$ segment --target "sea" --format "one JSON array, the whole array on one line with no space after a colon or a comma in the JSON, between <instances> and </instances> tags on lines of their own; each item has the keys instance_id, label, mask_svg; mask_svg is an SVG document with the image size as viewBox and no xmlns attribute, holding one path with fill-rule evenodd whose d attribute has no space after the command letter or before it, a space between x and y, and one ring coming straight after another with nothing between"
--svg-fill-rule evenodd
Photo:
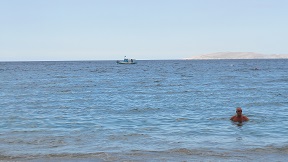
<instances>
[{"instance_id":1,"label":"sea","mask_svg":"<svg viewBox=\"0 0 288 162\"><path fill-rule=\"evenodd\" d=\"M288 59L242 59L237 60L139 60L136 64L130 65L116 64L116 61L44 61L22 62L0 62L0 161L69 161L100 162L121 161L130 162L203 161L286 161L288 157ZM241 107L244 115L251 119L247 122L239 123L230 121L237 107Z\"/></svg>"}]
</instances>

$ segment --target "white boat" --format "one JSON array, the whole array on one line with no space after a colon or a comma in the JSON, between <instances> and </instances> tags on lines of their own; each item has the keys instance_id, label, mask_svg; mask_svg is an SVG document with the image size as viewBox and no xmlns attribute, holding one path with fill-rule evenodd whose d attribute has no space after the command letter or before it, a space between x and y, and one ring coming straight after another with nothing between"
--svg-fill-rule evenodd
<instances>
[{"instance_id":1,"label":"white boat","mask_svg":"<svg viewBox=\"0 0 288 162\"><path fill-rule=\"evenodd\" d=\"M136 64L136 62L137 64L136 59L129 59L125 57L127 56L125 56L123 61L121 61L117 60L116 63L119 64Z\"/></svg>"}]
</instances>

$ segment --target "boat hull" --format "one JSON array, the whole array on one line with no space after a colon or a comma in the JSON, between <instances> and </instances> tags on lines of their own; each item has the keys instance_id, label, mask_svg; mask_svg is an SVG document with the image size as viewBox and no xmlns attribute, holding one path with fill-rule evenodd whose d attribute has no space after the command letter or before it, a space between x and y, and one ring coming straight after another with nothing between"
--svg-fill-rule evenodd
<instances>
[{"instance_id":1,"label":"boat hull","mask_svg":"<svg viewBox=\"0 0 288 162\"><path fill-rule=\"evenodd\" d=\"M136 62L117 62L117 64L136 64Z\"/></svg>"},{"instance_id":2,"label":"boat hull","mask_svg":"<svg viewBox=\"0 0 288 162\"><path fill-rule=\"evenodd\" d=\"M122 61L117 60L116 63L121 64L136 64L136 60L134 59L130 59L124 58L124 60Z\"/></svg>"}]
</instances>

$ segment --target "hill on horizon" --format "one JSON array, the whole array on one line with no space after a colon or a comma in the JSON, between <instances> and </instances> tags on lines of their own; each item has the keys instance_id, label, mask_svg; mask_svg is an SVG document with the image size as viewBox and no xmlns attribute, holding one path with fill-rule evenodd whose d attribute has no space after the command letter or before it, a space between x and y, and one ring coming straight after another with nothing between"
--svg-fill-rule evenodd
<instances>
[{"instance_id":1,"label":"hill on horizon","mask_svg":"<svg viewBox=\"0 0 288 162\"><path fill-rule=\"evenodd\" d=\"M262 54L251 52L216 52L218 53L205 54L197 56L189 57L191 58L185 58L189 60L190 59L288 59L288 54L271 54L273 55Z\"/></svg>"}]
</instances>

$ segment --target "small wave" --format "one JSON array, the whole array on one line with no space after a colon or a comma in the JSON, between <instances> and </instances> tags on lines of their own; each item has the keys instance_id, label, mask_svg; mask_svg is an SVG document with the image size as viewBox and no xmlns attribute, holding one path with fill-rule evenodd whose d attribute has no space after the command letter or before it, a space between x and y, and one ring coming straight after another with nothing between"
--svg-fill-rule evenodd
<instances>
[{"instance_id":1,"label":"small wave","mask_svg":"<svg viewBox=\"0 0 288 162\"><path fill-rule=\"evenodd\" d=\"M129 133L131 134L116 135L112 135L108 138L111 140L124 140L124 141L128 140L132 138L143 137L147 137L149 136L145 134L133 133Z\"/></svg>"},{"instance_id":2,"label":"small wave","mask_svg":"<svg viewBox=\"0 0 288 162\"><path fill-rule=\"evenodd\" d=\"M90 70L90 72L95 73L101 74L102 73L108 73L109 72L108 69L93 69L95 70Z\"/></svg>"},{"instance_id":3,"label":"small wave","mask_svg":"<svg viewBox=\"0 0 288 162\"><path fill-rule=\"evenodd\" d=\"M190 155L194 156L209 157L215 157L222 158L227 157L225 158L234 156L236 155L232 155L228 152L223 151L219 150L215 151L207 149L191 149L183 148L180 148L176 149L168 150L169 153L174 154L182 154L192 156Z\"/></svg>"},{"instance_id":4,"label":"small wave","mask_svg":"<svg viewBox=\"0 0 288 162\"><path fill-rule=\"evenodd\" d=\"M45 145L51 148L53 148L63 146L67 144L64 139L63 137L59 139L55 139L54 137L49 137L49 138L33 139L35 138L27 139L20 138L12 139L6 139L3 141L2 142L9 144L26 145L35 145L33 146L40 145Z\"/></svg>"},{"instance_id":5,"label":"small wave","mask_svg":"<svg viewBox=\"0 0 288 162\"><path fill-rule=\"evenodd\" d=\"M109 153L103 152L99 152L95 153L74 153L68 154L70 153L49 154L45 155L41 154L27 155L29 154L17 155L1 155L0 153L0 161L44 161L88 161L102 162L103 161L115 161L119 160L114 156Z\"/></svg>"},{"instance_id":6,"label":"small wave","mask_svg":"<svg viewBox=\"0 0 288 162\"><path fill-rule=\"evenodd\" d=\"M155 108L147 107L145 108L134 108L129 111L134 112L153 112L158 111L161 109L159 108Z\"/></svg>"},{"instance_id":7,"label":"small wave","mask_svg":"<svg viewBox=\"0 0 288 162\"><path fill-rule=\"evenodd\" d=\"M178 148L166 150L160 150L156 151L150 150L135 150L116 152L105 152L101 151L97 152L77 153L62 153L40 154L33 154L7 155L0 153L0 160L9 161L68 161L94 161L98 162L107 161L188 161L240 161L249 161L253 160L260 161L283 161L287 156L287 146L284 147L276 148L276 151L280 151L285 150L282 155L277 152L271 152L271 148L268 147L263 149L264 148L245 150L223 150L221 149L213 150L202 148L197 149L185 148ZM276 147L272 147L273 151Z\"/></svg>"},{"instance_id":8,"label":"small wave","mask_svg":"<svg viewBox=\"0 0 288 162\"><path fill-rule=\"evenodd\" d=\"M265 152L270 153L275 153L275 152L287 154L288 152L288 145L280 146L274 146L270 145L265 147L259 148L255 148L248 151L261 152L267 153Z\"/></svg>"},{"instance_id":9,"label":"small wave","mask_svg":"<svg viewBox=\"0 0 288 162\"><path fill-rule=\"evenodd\" d=\"M260 70L260 68L256 67L252 68L249 70Z\"/></svg>"},{"instance_id":10,"label":"small wave","mask_svg":"<svg viewBox=\"0 0 288 162\"><path fill-rule=\"evenodd\" d=\"M185 148L178 148L180 149L175 149L169 150L169 152L174 153L180 153L183 154L181 153L191 155L195 155L202 154L198 151L192 150Z\"/></svg>"},{"instance_id":11,"label":"small wave","mask_svg":"<svg viewBox=\"0 0 288 162\"><path fill-rule=\"evenodd\" d=\"M226 121L230 119L228 118L224 117L226 118L223 117L219 118L221 117L217 118L213 117L214 118L208 118L208 120L220 121L224 121L225 120Z\"/></svg>"},{"instance_id":12,"label":"small wave","mask_svg":"<svg viewBox=\"0 0 288 162\"><path fill-rule=\"evenodd\" d=\"M182 121L189 120L188 118L177 118L176 121L178 122Z\"/></svg>"},{"instance_id":13,"label":"small wave","mask_svg":"<svg viewBox=\"0 0 288 162\"><path fill-rule=\"evenodd\" d=\"M56 78L67 78L67 76L58 75L56 76L54 77Z\"/></svg>"},{"instance_id":14,"label":"small wave","mask_svg":"<svg viewBox=\"0 0 288 162\"><path fill-rule=\"evenodd\" d=\"M64 93L69 93L73 91L66 89L68 90L62 90L59 92Z\"/></svg>"}]
</instances>

